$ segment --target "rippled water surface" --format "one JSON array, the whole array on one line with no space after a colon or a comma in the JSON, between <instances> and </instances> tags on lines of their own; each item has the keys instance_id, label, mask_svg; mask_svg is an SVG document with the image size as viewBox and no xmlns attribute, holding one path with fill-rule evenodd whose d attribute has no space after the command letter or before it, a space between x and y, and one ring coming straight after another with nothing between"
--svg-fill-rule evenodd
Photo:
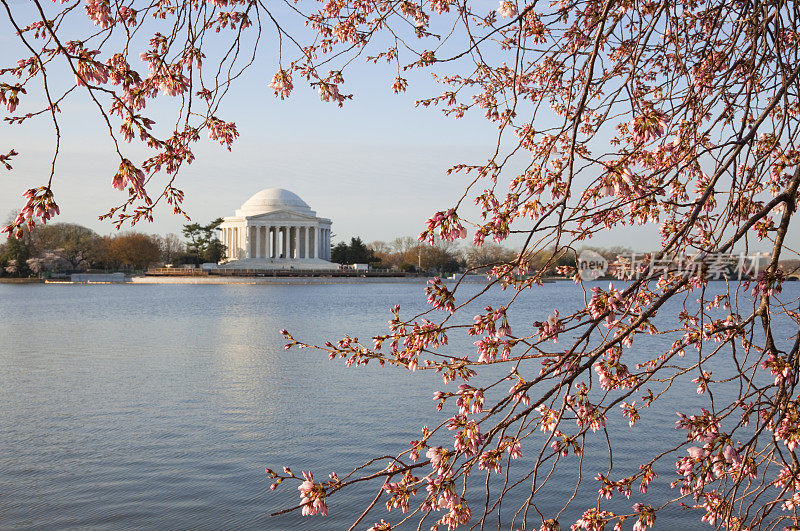
<instances>
[{"instance_id":1,"label":"rippled water surface","mask_svg":"<svg viewBox=\"0 0 800 531\"><path fill-rule=\"evenodd\" d=\"M329 471L346 472L370 456L406 449L423 424L434 425L448 417L436 413L431 393L443 388L440 376L374 367L352 369L313 350L284 350L279 330L287 327L297 338L316 343L348 333L364 337L385 331L389 307L398 302L405 313L426 307L422 283L309 284L289 285L0 285L0 529L126 528L179 529L345 529L375 495L375 489L354 489L331 500L331 517L301 518L296 512L275 518L267 515L300 500L294 483L271 493L263 467L312 470L323 479ZM531 322L545 318L555 308L575 306L583 297L569 282L546 285L520 299L512 328L531 334ZM666 437L678 441L673 411L654 412L633 430L620 430L614 459L632 463L642 450ZM538 499L545 508L571 496L569 479L557 477L552 490ZM674 392L674 404L691 405L695 387L687 386ZM686 523L686 514L675 510L658 521L666 528ZM452 337L450 353L464 355L474 338ZM603 459L603 446L588 446L586 460ZM663 348L675 338L653 338L651 348ZM797 283L784 289L785 300L797 296ZM669 495L669 488L655 486L649 496ZM490 295L477 307L501 302L500 296ZM465 285L466 292L476 293L480 285ZM675 479L666 468L662 484ZM534 457L530 448L523 459Z\"/></svg>"}]
</instances>

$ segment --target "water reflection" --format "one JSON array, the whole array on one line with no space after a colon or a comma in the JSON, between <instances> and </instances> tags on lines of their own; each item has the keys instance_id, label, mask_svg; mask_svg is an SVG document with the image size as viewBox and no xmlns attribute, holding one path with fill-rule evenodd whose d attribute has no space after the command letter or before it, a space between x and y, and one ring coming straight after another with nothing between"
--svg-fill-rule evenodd
<instances>
[{"instance_id":1,"label":"water reflection","mask_svg":"<svg viewBox=\"0 0 800 531\"><path fill-rule=\"evenodd\" d=\"M417 437L420 425L437 423L447 416L436 415L431 397L442 385L439 376L372 367L354 370L313 351L284 350L279 330L284 327L311 343L339 337L346 332L363 337L385 330L391 304L399 303L405 312L426 309L422 285L382 284L307 285L65 286L0 286L0 403L4 404L0 422L1 526L12 528L56 528L87 527L319 529L341 529L374 493L359 487L332 501L332 516L326 519L302 519L295 513L269 520L267 513L299 500L295 487L269 494L263 467L291 464L295 470L312 469L324 476L333 467L344 473L375 453L395 453ZM608 426L618 434L615 467L624 468L641 449L665 439L680 441L672 413L649 414L634 430L617 429L625 420L611 417ZM521 298L511 327L527 334L556 307L578 306L584 297L568 284L551 284ZM565 477L537 500L543 508L555 507L571 494L571 477ZM472 351L472 337L454 334L448 347L454 355ZM592 470L606 458L602 440L596 438L587 449L587 459L596 458ZM690 408L696 394L685 387L672 391L674 402ZM662 351L671 338L653 337L636 348ZM676 511L659 520L663 525L681 525L682 513ZM648 496L655 500L671 493L663 484L654 486ZM528 479L507 505L513 506L528 489ZM489 295L472 309L499 302L497 295ZM785 287L785 298L798 295L796 284ZM715 375L734 370L724 363L714 367ZM658 471L666 483L673 473L668 467ZM520 465L535 457L535 448L529 448ZM593 485L578 495L594 497ZM507 369L500 367L490 376L500 377Z\"/></svg>"}]
</instances>

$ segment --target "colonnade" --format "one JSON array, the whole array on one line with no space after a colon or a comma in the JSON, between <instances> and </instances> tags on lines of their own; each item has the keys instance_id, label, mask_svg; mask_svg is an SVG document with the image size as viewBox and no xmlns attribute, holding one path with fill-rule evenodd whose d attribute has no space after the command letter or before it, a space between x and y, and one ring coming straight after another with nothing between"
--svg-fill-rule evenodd
<instances>
[{"instance_id":1,"label":"colonnade","mask_svg":"<svg viewBox=\"0 0 800 531\"><path fill-rule=\"evenodd\" d=\"M249 224L245 227L228 227L222 229L222 242L226 249L226 258L235 260L248 258L269 260L284 259L319 259L330 260L330 229L304 225L283 225Z\"/></svg>"}]
</instances>

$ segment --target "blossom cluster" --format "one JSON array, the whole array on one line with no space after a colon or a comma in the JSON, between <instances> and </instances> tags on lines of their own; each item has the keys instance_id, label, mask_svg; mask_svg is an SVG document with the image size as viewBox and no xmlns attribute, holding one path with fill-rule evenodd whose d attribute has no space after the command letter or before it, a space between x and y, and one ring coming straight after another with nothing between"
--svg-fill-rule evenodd
<instances>
[{"instance_id":1,"label":"blossom cluster","mask_svg":"<svg viewBox=\"0 0 800 531\"><path fill-rule=\"evenodd\" d=\"M14 112L19 104L19 94L27 94L25 89L21 84L10 85L6 83L0 83L0 105L5 105L8 112Z\"/></svg>"},{"instance_id":2,"label":"blossom cluster","mask_svg":"<svg viewBox=\"0 0 800 531\"><path fill-rule=\"evenodd\" d=\"M210 140L217 140L230 151L233 142L239 135L234 122L224 122L215 117L211 117L208 123L208 132Z\"/></svg>"},{"instance_id":3,"label":"blossom cluster","mask_svg":"<svg viewBox=\"0 0 800 531\"><path fill-rule=\"evenodd\" d=\"M446 287L439 277L435 277L429 280L425 290L428 297L428 303L432 305L435 308L445 310L452 314L455 310L454 298L451 291Z\"/></svg>"},{"instance_id":4,"label":"blossom cluster","mask_svg":"<svg viewBox=\"0 0 800 531\"><path fill-rule=\"evenodd\" d=\"M9 161L18 154L13 148L6 154L0 154L0 162L7 170L11 170L12 167Z\"/></svg>"},{"instance_id":5,"label":"blossom cluster","mask_svg":"<svg viewBox=\"0 0 800 531\"><path fill-rule=\"evenodd\" d=\"M453 241L460 238L466 238L467 233L466 229L462 224L459 217L453 208L448 210L435 213L427 222L427 228L420 234L418 238L421 242L426 241L433 244L437 235L443 240L448 241Z\"/></svg>"},{"instance_id":6,"label":"blossom cluster","mask_svg":"<svg viewBox=\"0 0 800 531\"><path fill-rule=\"evenodd\" d=\"M128 159L123 159L113 179L113 187L119 190L123 190L127 187L131 189L131 193L144 198L146 194L144 187L145 183L145 175L143 170L138 168Z\"/></svg>"},{"instance_id":7,"label":"blossom cluster","mask_svg":"<svg viewBox=\"0 0 800 531\"><path fill-rule=\"evenodd\" d=\"M27 201L20 212L11 223L0 230L0 234L4 233L21 239L25 225L30 231L35 225L35 219L38 218L43 225L54 216L59 214L59 208L54 199L53 193L49 186L40 186L42 187L28 189L23 195Z\"/></svg>"},{"instance_id":8,"label":"blossom cluster","mask_svg":"<svg viewBox=\"0 0 800 531\"><path fill-rule=\"evenodd\" d=\"M298 487L301 497L302 513L304 516L309 515L319 514L324 516L328 514L328 508L324 500L325 494L323 486L313 482L313 475L309 472L302 471L305 480Z\"/></svg>"},{"instance_id":9,"label":"blossom cluster","mask_svg":"<svg viewBox=\"0 0 800 531\"><path fill-rule=\"evenodd\" d=\"M273 90L276 97L280 97L282 100L289 97L294 87L292 81L292 77L290 72L282 69L275 73L268 87Z\"/></svg>"}]
</instances>

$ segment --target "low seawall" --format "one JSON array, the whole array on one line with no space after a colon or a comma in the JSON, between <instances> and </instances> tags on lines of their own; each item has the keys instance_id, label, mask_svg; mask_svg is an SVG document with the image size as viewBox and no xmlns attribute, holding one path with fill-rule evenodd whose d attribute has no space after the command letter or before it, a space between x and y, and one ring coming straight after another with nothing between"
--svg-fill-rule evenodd
<instances>
[{"instance_id":1,"label":"low seawall","mask_svg":"<svg viewBox=\"0 0 800 531\"><path fill-rule=\"evenodd\" d=\"M123 283L127 282L125 274L121 272L115 273L78 273L70 275L70 281L73 283Z\"/></svg>"},{"instance_id":2,"label":"low seawall","mask_svg":"<svg viewBox=\"0 0 800 531\"><path fill-rule=\"evenodd\" d=\"M151 277L190 277L203 278L207 277L224 278L232 277L265 278L307 277L336 278L420 278L419 274L380 269L376 270L354 270L350 269L334 270L272 269L232 269L228 268L210 269L158 268L152 268L147 271L146 276Z\"/></svg>"},{"instance_id":3,"label":"low seawall","mask_svg":"<svg viewBox=\"0 0 800 531\"><path fill-rule=\"evenodd\" d=\"M228 276L149 276L133 276L130 281L135 284L224 284L247 285L263 284L270 285L334 284L350 283L354 284L373 283L391 283L422 284L426 283L429 277L409 277L333 277L329 276L309 277L282 277L278 276L260 277Z\"/></svg>"}]
</instances>

